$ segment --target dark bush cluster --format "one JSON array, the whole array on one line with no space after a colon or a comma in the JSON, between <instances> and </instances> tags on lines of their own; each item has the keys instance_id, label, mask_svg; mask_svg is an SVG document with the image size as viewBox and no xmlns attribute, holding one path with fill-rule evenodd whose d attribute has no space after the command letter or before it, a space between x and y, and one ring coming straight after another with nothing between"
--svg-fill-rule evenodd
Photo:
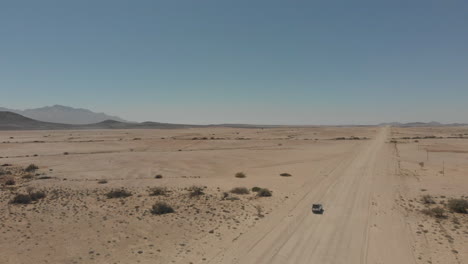
<instances>
[{"instance_id":1,"label":"dark bush cluster","mask_svg":"<svg viewBox=\"0 0 468 264\"><path fill-rule=\"evenodd\" d=\"M31 197L27 194L17 194L13 199L11 202L11 203L18 204L28 204L32 202L32 201Z\"/></svg>"},{"instance_id":2,"label":"dark bush cluster","mask_svg":"<svg viewBox=\"0 0 468 264\"><path fill-rule=\"evenodd\" d=\"M164 177L160 174L159 174L155 176L156 179L160 179Z\"/></svg>"},{"instance_id":3,"label":"dark bush cluster","mask_svg":"<svg viewBox=\"0 0 468 264\"><path fill-rule=\"evenodd\" d=\"M18 194L12 199L11 203L16 204L28 204L34 201L37 201L46 197L46 193L42 191L40 191L32 192L32 191L27 194Z\"/></svg>"},{"instance_id":4,"label":"dark bush cluster","mask_svg":"<svg viewBox=\"0 0 468 264\"><path fill-rule=\"evenodd\" d=\"M293 176L291 174L287 173L281 173L280 176L287 177Z\"/></svg>"}]
</instances>

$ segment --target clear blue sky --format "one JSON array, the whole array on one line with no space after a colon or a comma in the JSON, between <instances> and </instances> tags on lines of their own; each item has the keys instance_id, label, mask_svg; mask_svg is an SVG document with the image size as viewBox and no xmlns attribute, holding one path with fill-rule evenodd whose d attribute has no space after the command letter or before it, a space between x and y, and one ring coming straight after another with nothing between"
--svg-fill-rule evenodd
<instances>
[{"instance_id":1,"label":"clear blue sky","mask_svg":"<svg viewBox=\"0 0 468 264\"><path fill-rule=\"evenodd\" d=\"M307 1L243 0L227 1L217 0L119 1L12 0L0 2L0 106L21 109L57 104L86 108L117 115L129 120L142 121L147 120L184 123L330 124L365 124L389 121L419 121L468 122L468 1L415 0L395 1Z\"/></svg>"}]
</instances>

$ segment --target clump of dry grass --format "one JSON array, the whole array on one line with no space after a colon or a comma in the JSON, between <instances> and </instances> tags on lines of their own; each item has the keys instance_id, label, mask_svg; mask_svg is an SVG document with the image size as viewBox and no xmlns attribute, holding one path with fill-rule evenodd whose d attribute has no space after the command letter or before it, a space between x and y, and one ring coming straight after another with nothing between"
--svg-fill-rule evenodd
<instances>
[{"instance_id":1,"label":"clump of dry grass","mask_svg":"<svg viewBox=\"0 0 468 264\"><path fill-rule=\"evenodd\" d=\"M192 186L188 188L190 198L191 197L195 197L200 196L204 194L203 189L205 188L198 186Z\"/></svg>"},{"instance_id":2,"label":"clump of dry grass","mask_svg":"<svg viewBox=\"0 0 468 264\"><path fill-rule=\"evenodd\" d=\"M38 166L34 164L30 164L29 166L25 168L25 171L28 172L33 172L37 170L38 169L40 168Z\"/></svg>"},{"instance_id":3,"label":"clump of dry grass","mask_svg":"<svg viewBox=\"0 0 468 264\"><path fill-rule=\"evenodd\" d=\"M11 177L9 178L7 178L5 182L5 185L9 185L12 186L10 185L15 185L16 183L15 179Z\"/></svg>"},{"instance_id":4,"label":"clump of dry grass","mask_svg":"<svg viewBox=\"0 0 468 264\"><path fill-rule=\"evenodd\" d=\"M232 191L229 192L236 194L248 194L251 192L245 187L236 187L230 190Z\"/></svg>"},{"instance_id":5,"label":"clump of dry grass","mask_svg":"<svg viewBox=\"0 0 468 264\"><path fill-rule=\"evenodd\" d=\"M237 172L235 175L236 178L246 178L246 174L242 172Z\"/></svg>"},{"instance_id":6,"label":"clump of dry grass","mask_svg":"<svg viewBox=\"0 0 468 264\"><path fill-rule=\"evenodd\" d=\"M109 182L105 179L102 179L98 181L98 184L106 184Z\"/></svg>"},{"instance_id":7,"label":"clump of dry grass","mask_svg":"<svg viewBox=\"0 0 468 264\"><path fill-rule=\"evenodd\" d=\"M119 189L121 190L112 190L110 191L106 194L107 198L111 199L116 198L125 198L133 195L132 194L132 193L124 189Z\"/></svg>"},{"instance_id":8,"label":"clump of dry grass","mask_svg":"<svg viewBox=\"0 0 468 264\"><path fill-rule=\"evenodd\" d=\"M446 218L445 209L441 207L435 207L433 208L423 209L421 212L427 215L438 218Z\"/></svg>"},{"instance_id":9,"label":"clump of dry grass","mask_svg":"<svg viewBox=\"0 0 468 264\"><path fill-rule=\"evenodd\" d=\"M156 179L160 179L164 177L160 174L159 174L155 176Z\"/></svg>"},{"instance_id":10,"label":"clump of dry grass","mask_svg":"<svg viewBox=\"0 0 468 264\"><path fill-rule=\"evenodd\" d=\"M421 199L422 203L427 204L434 204L436 203L433 199L431 195L423 195Z\"/></svg>"},{"instance_id":11,"label":"clump of dry grass","mask_svg":"<svg viewBox=\"0 0 468 264\"><path fill-rule=\"evenodd\" d=\"M293 176L291 174L287 173L281 173L280 176L284 177L288 177Z\"/></svg>"},{"instance_id":12,"label":"clump of dry grass","mask_svg":"<svg viewBox=\"0 0 468 264\"><path fill-rule=\"evenodd\" d=\"M151 213L155 215L160 215L164 214L173 213L175 212L173 208L168 204L164 202L157 202L152 206Z\"/></svg>"},{"instance_id":13,"label":"clump of dry grass","mask_svg":"<svg viewBox=\"0 0 468 264\"><path fill-rule=\"evenodd\" d=\"M150 189L150 196L164 196L166 195L168 191L167 188L163 187L154 187Z\"/></svg>"}]
</instances>

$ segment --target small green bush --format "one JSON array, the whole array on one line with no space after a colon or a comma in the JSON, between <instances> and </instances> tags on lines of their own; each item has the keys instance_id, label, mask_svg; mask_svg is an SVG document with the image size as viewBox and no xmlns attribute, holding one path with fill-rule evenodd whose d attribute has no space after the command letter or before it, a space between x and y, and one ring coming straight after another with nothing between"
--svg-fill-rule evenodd
<instances>
[{"instance_id":1,"label":"small green bush","mask_svg":"<svg viewBox=\"0 0 468 264\"><path fill-rule=\"evenodd\" d=\"M114 198L125 198L131 196L132 194L124 189L120 189L122 190L112 190L106 194L107 198L111 199Z\"/></svg>"},{"instance_id":2,"label":"small green bush","mask_svg":"<svg viewBox=\"0 0 468 264\"><path fill-rule=\"evenodd\" d=\"M448 206L451 211L464 214L468 213L468 200L464 199L450 199L448 202Z\"/></svg>"},{"instance_id":3,"label":"small green bush","mask_svg":"<svg viewBox=\"0 0 468 264\"><path fill-rule=\"evenodd\" d=\"M155 215L159 215L171 213L174 213L174 209L168 204L164 202L157 202L152 206L151 213Z\"/></svg>"},{"instance_id":4,"label":"small green bush","mask_svg":"<svg viewBox=\"0 0 468 264\"><path fill-rule=\"evenodd\" d=\"M230 192L236 194L248 194L251 192L245 187L237 187L233 188Z\"/></svg>"}]
</instances>

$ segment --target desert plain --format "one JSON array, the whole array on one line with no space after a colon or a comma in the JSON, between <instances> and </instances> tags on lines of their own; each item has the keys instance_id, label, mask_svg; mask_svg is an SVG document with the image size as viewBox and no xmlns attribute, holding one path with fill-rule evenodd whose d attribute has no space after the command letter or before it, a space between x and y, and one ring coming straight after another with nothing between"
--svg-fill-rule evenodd
<instances>
[{"instance_id":1,"label":"desert plain","mask_svg":"<svg viewBox=\"0 0 468 264\"><path fill-rule=\"evenodd\" d=\"M18 131L0 131L0 263L304 263L337 264L370 263L374 264L395 263L468 263L468 215L451 210L449 203L452 199L468 199L468 127L364 127L300 127L244 128L213 127L173 129ZM174 210L165 214L153 213L153 205L163 202ZM31 201L14 200L17 195L42 194ZM311 207L314 202L324 206L324 214L312 214ZM113 191L124 191L126 195L117 198L109 195ZM259 189L268 195L260 195Z\"/></svg>"}]
</instances>

